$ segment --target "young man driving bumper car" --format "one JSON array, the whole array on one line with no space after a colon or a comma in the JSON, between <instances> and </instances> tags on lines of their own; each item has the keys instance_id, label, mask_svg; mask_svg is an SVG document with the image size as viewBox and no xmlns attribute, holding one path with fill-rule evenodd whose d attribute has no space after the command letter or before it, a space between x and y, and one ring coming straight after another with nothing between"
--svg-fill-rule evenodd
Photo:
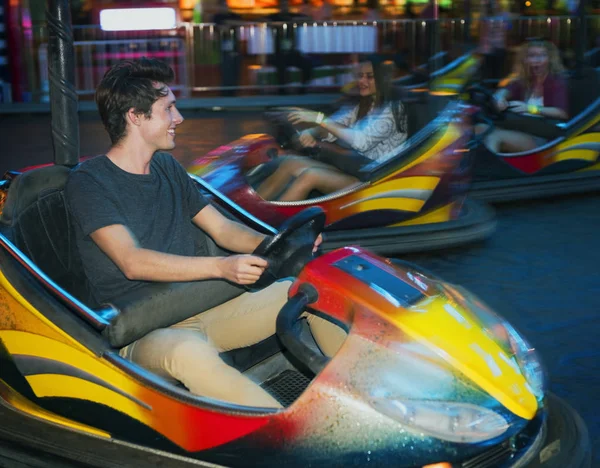
<instances>
[{"instance_id":1,"label":"young man driving bumper car","mask_svg":"<svg viewBox=\"0 0 600 468\"><path fill-rule=\"evenodd\" d=\"M227 218L207 203L185 171L169 154L159 152L174 148L176 127L184 121L176 106L175 97L167 85L173 78L173 71L164 63L150 58L120 63L107 72L97 90L96 98L103 123L111 139L112 146L106 154L85 162L70 174L65 193L75 227L77 247L96 303L110 303L116 298L143 288L149 282L174 282L205 281L222 299L222 303L164 328L156 329L120 350L121 355L160 375L180 381L193 393L240 404L268 407L281 407L280 403L257 384L221 360L219 352L252 345L274 334L277 314L286 301L290 282L278 282L258 292L247 292L242 287L254 284L268 268L267 260L251 253L270 241L268 237ZM322 343L324 349L333 349L343 341L344 333L335 326L312 315L308 321L314 329L332 329L331 333L322 330L315 334L317 341L334 337L334 343ZM209 251L207 236L222 249ZM199 257L198 248L205 253ZM230 256L226 251L239 253Z\"/></svg>"}]
</instances>

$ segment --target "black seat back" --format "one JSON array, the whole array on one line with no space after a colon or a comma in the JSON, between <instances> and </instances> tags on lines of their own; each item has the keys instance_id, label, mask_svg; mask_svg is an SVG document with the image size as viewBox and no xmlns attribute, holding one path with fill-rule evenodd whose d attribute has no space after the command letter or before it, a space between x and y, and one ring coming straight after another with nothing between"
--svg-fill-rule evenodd
<instances>
[{"instance_id":1,"label":"black seat back","mask_svg":"<svg viewBox=\"0 0 600 468\"><path fill-rule=\"evenodd\" d=\"M597 99L600 95L600 81L598 71L594 68L586 67L579 71L574 71L569 78L569 115L571 120L581 113Z\"/></svg>"},{"instance_id":2,"label":"black seat back","mask_svg":"<svg viewBox=\"0 0 600 468\"><path fill-rule=\"evenodd\" d=\"M74 231L65 201L64 188L71 169L63 166L49 166L25 172L17 176L11 183L4 208L0 220L0 225L4 234L47 275L57 284L83 302L92 306L88 283L75 245Z\"/></svg>"}]
</instances>

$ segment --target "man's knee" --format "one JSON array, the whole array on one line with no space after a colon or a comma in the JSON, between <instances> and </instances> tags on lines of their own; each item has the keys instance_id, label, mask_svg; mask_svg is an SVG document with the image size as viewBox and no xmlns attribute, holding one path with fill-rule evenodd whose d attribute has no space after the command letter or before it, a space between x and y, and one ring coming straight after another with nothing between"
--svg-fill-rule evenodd
<instances>
[{"instance_id":1,"label":"man's knee","mask_svg":"<svg viewBox=\"0 0 600 468\"><path fill-rule=\"evenodd\" d=\"M314 338L322 352L330 358L334 356L347 338L347 332L339 326L314 314L306 313L304 315L307 319L309 326Z\"/></svg>"},{"instance_id":2,"label":"man's knee","mask_svg":"<svg viewBox=\"0 0 600 468\"><path fill-rule=\"evenodd\" d=\"M218 356L218 352L207 337L199 331L183 329L170 329L157 330L151 340L136 348L135 353L131 358L145 367L162 369L174 377L180 380L186 369L197 367L195 363L205 360L207 356Z\"/></svg>"},{"instance_id":3,"label":"man's knee","mask_svg":"<svg viewBox=\"0 0 600 468\"><path fill-rule=\"evenodd\" d=\"M272 284L263 290L262 293L266 295L265 297L268 297L269 302L275 304L275 308L279 309L287 302L288 296L288 292L293 281L287 280L279 281Z\"/></svg>"}]
</instances>

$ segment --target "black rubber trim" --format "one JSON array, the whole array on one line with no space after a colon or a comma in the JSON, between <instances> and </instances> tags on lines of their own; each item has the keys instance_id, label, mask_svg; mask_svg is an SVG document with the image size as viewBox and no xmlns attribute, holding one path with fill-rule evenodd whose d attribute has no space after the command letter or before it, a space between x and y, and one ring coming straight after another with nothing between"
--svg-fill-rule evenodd
<instances>
[{"instance_id":1,"label":"black rubber trim","mask_svg":"<svg viewBox=\"0 0 600 468\"><path fill-rule=\"evenodd\" d=\"M527 466L531 468L587 468L592 466L591 461L592 450L588 431L584 422L574 409L563 400L549 392L546 396L546 403L548 412L547 433L543 446Z\"/></svg>"},{"instance_id":2,"label":"black rubber trim","mask_svg":"<svg viewBox=\"0 0 600 468\"><path fill-rule=\"evenodd\" d=\"M462 212L459 218L455 220L441 223L433 223L420 225L348 230L327 232L323 234L324 240L322 247L325 252L349 245L359 245L377 253L383 255L425 251L448 248L472 242L486 240L496 229L495 211L483 202L467 198L463 206Z\"/></svg>"},{"instance_id":3,"label":"black rubber trim","mask_svg":"<svg viewBox=\"0 0 600 468\"><path fill-rule=\"evenodd\" d=\"M310 284L304 283L298 287L297 293L287 301L277 316L276 325L277 335L286 349L316 376L329 362L329 358L316 352L313 348L304 343L301 337L302 331L300 324L300 317L308 305L314 303L318 298L318 291Z\"/></svg>"},{"instance_id":4,"label":"black rubber trim","mask_svg":"<svg viewBox=\"0 0 600 468\"><path fill-rule=\"evenodd\" d=\"M471 187L469 194L472 197L482 201L497 203L528 199L532 199L594 191L600 190L600 171L585 171L575 173L535 176L525 178L497 180L474 182Z\"/></svg>"}]
</instances>

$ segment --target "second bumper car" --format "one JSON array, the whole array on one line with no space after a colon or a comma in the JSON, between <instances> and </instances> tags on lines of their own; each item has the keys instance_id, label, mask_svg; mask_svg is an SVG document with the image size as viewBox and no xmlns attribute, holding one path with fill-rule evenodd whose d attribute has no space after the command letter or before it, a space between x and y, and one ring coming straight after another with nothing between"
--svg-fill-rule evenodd
<instances>
[{"instance_id":1,"label":"second bumper car","mask_svg":"<svg viewBox=\"0 0 600 468\"><path fill-rule=\"evenodd\" d=\"M226 207L230 199L264 222L276 227L295 214L308 207L318 206L326 212L324 243L326 251L352 242L382 253L396 253L448 247L484 239L492 233L495 227L494 212L486 205L466 197L471 177L471 152L468 145L472 135L472 118L475 108L456 101L442 107L429 101L408 104L409 138L397 151L394 156L382 163L373 162L359 169L358 174L360 182L337 192L294 202L270 201L262 199L254 188L271 173L280 156L287 154L275 138L267 135L249 135L214 150L193 162L187 171L199 177L198 181Z\"/></svg>"},{"instance_id":2,"label":"second bumper car","mask_svg":"<svg viewBox=\"0 0 600 468\"><path fill-rule=\"evenodd\" d=\"M588 68L572 75L569 79L569 92L570 120L563 122L549 120L536 116L521 116L511 115L501 116L495 123L498 127L523 130L546 142L533 150L520 153L494 153L481 144L477 150L474 159L474 179L470 194L479 199L491 202L496 202L535 198L564 194L588 192L600 189L600 81L598 69Z\"/></svg>"}]
</instances>

